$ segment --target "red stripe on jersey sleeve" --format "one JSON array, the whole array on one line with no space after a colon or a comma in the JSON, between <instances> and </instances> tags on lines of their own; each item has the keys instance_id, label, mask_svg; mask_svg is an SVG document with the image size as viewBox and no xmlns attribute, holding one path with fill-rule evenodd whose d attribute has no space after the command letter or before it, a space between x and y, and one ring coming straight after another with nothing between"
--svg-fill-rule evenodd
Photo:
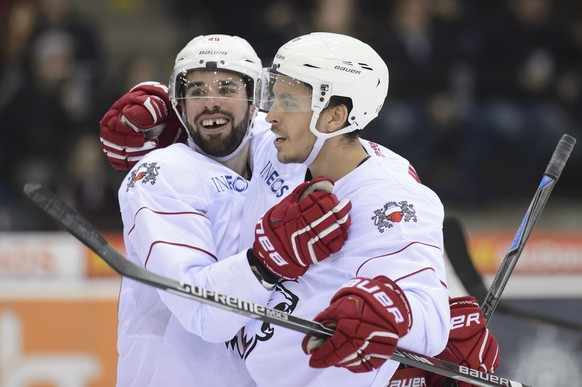
<instances>
[{"instance_id":1,"label":"red stripe on jersey sleeve","mask_svg":"<svg viewBox=\"0 0 582 387\"><path fill-rule=\"evenodd\" d=\"M413 276L417 274L425 271L428 270L434 271L434 268L430 267L425 267L427 268L420 269L407 275L406 275L394 280L394 282ZM448 286L442 281L438 281L442 284L441 285L447 289L448 289Z\"/></svg>"},{"instance_id":2,"label":"red stripe on jersey sleeve","mask_svg":"<svg viewBox=\"0 0 582 387\"><path fill-rule=\"evenodd\" d=\"M364 265L372 260L387 257L393 255L398 254L410 247L410 246L418 244L433 248L440 250L439 246L416 241L417 242L412 242L407 245L401 249L400 249L396 251L381 255L370 258L363 262L356 271L356 276L358 276L361 269ZM434 270L433 268L427 267L426 269L428 269ZM425 269L421 269L420 271L425 270Z\"/></svg>"},{"instance_id":3,"label":"red stripe on jersey sleeve","mask_svg":"<svg viewBox=\"0 0 582 387\"><path fill-rule=\"evenodd\" d=\"M419 183L421 183L421 181L418 174L414 168L411 164L409 164L408 171L409 175L410 175Z\"/></svg>"},{"instance_id":4,"label":"red stripe on jersey sleeve","mask_svg":"<svg viewBox=\"0 0 582 387\"><path fill-rule=\"evenodd\" d=\"M152 251L155 245L159 244L163 244L175 246L183 247L199 251L207 255L216 261L218 260L216 256L205 250L197 247L195 246L165 241L156 241L151 244L151 245L144 263L144 268L147 268L147 264L149 260Z\"/></svg>"},{"instance_id":5,"label":"red stripe on jersey sleeve","mask_svg":"<svg viewBox=\"0 0 582 387\"><path fill-rule=\"evenodd\" d=\"M138 210L134 216L134 223L130 230L129 229L128 235L132 233L136 226L136 219L139 213L143 210L147 210L160 215L180 215L189 214L193 215L200 216L207 218L204 214L197 212L193 211L173 212L168 212L156 211L151 209L147 207L143 207Z\"/></svg>"}]
</instances>

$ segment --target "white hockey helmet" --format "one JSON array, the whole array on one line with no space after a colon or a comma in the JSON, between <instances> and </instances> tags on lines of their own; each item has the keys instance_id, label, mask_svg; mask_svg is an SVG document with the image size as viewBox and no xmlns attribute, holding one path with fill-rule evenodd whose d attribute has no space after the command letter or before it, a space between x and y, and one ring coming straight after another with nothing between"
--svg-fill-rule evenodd
<instances>
[{"instance_id":1,"label":"white hockey helmet","mask_svg":"<svg viewBox=\"0 0 582 387\"><path fill-rule=\"evenodd\" d=\"M263 69L260 82L263 90L258 90L259 106L264 109L265 95L270 93L264 91L273 84L273 78L280 74L290 77L312 86L311 108L314 112L309 129L318 139L311 154L304 163L309 164L315 159L325 139L364 128L371 120L377 117L387 95L389 80L389 72L386 64L376 51L367 44L355 38L340 34L324 32L315 32L294 39L283 45L276 54L271 69ZM338 131L326 134L318 131L315 126L320 113L328 104L332 96L346 97L351 99L352 107L348 117L349 125Z\"/></svg>"},{"instance_id":2,"label":"white hockey helmet","mask_svg":"<svg viewBox=\"0 0 582 387\"><path fill-rule=\"evenodd\" d=\"M223 71L228 71L240 74L245 81L249 103L252 103L258 78L262 68L262 62L252 47L245 39L235 36L216 34L210 35L201 35L192 39L176 56L174 68L169 83L169 98L171 105L186 128L188 127L184 121L179 106L180 100L185 97L185 87L188 83L186 76L192 70ZM250 124L249 129L240 146L228 156L214 159L225 160L230 158L240 150L250 136Z\"/></svg>"},{"instance_id":3,"label":"white hockey helmet","mask_svg":"<svg viewBox=\"0 0 582 387\"><path fill-rule=\"evenodd\" d=\"M212 35L201 35L194 38L178 53L170 81L170 100L174 106L178 99L183 96L183 77L191 70L219 70L236 72L248 78L252 83L252 87L249 91L249 100L252 100L257 79L261 71L262 63L252 46L245 39L235 36L216 34Z\"/></svg>"},{"instance_id":4,"label":"white hockey helmet","mask_svg":"<svg viewBox=\"0 0 582 387\"><path fill-rule=\"evenodd\" d=\"M289 76L310 85L313 91L312 100L312 110L320 111L327 106L332 96L339 96L351 98L353 106L348 119L351 126L351 131L364 128L368 123L378 115L387 95L389 80L389 75L387 65L375 50L365 43L353 37L334 33L316 32L293 39L278 50L271 67L275 72Z\"/></svg>"}]
</instances>

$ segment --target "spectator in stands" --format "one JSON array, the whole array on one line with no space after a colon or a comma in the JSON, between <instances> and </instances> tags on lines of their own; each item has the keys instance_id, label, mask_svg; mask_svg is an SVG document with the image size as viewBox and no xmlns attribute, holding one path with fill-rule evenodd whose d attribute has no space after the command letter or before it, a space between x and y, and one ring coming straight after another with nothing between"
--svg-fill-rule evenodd
<instances>
[{"instance_id":1,"label":"spectator in stands","mask_svg":"<svg viewBox=\"0 0 582 387\"><path fill-rule=\"evenodd\" d=\"M451 156L457 128L461 119L462 107L455 98L455 93L467 95L470 85L456 81L463 81L462 76L466 78L464 62L468 58L467 47L474 46L473 42L464 42L472 37L463 23L464 5L455 0L397 0L387 11L386 19L388 23L383 32L377 34L376 46L386 60L390 70L390 83L389 102L384 106L379 122L382 130L374 131L379 134L372 139L397 151L409 159L428 184L436 186L439 181L436 177L441 168L436 166L438 160ZM446 148L440 148L440 144L445 144ZM457 90L459 85L465 90Z\"/></svg>"},{"instance_id":2,"label":"spectator in stands","mask_svg":"<svg viewBox=\"0 0 582 387\"><path fill-rule=\"evenodd\" d=\"M462 164L464 168L460 181L465 187L459 187L461 197L476 202L494 198L497 194L527 193L521 187L530 187L535 184L560 136L574 130L572 118L566 106L580 97L580 72L577 68L576 49L571 38L554 19L556 2L549 0L507 0L501 14L495 14L496 23L483 26L486 40L477 62L477 94L479 106L464 130ZM507 180L499 181L498 171L503 166Z\"/></svg>"},{"instance_id":3,"label":"spectator in stands","mask_svg":"<svg viewBox=\"0 0 582 387\"><path fill-rule=\"evenodd\" d=\"M95 109L95 104L100 93L101 55L101 49L97 30L92 21L77 11L70 0L39 0L41 12L40 25L41 32L58 31L68 36L72 45L72 58L73 62L70 69L68 89L65 104L67 112L76 125L88 132L93 131L95 122L99 119L99 115Z\"/></svg>"},{"instance_id":4,"label":"spectator in stands","mask_svg":"<svg viewBox=\"0 0 582 387\"><path fill-rule=\"evenodd\" d=\"M83 164L82 157L89 157L90 152L79 152L77 146L88 149L81 140L84 134L92 134L97 121L95 106L100 90L97 84L100 56L97 33L86 19L74 12L69 0L41 0L37 2L14 3L6 27L14 41L5 41L2 68L8 71L2 83L0 119L4 135L0 151L2 185L0 192L2 199L0 214L3 218L0 224L4 229L24 229L50 226L46 223L38 224L34 217L24 216L21 191L24 182L38 182L58 191L81 192L76 185L80 184L68 163ZM79 201L88 199L87 195L74 198ZM91 181L100 182L99 178L94 174ZM95 149L99 149L99 143L95 142ZM115 199L115 195L106 200Z\"/></svg>"},{"instance_id":5,"label":"spectator in stands","mask_svg":"<svg viewBox=\"0 0 582 387\"><path fill-rule=\"evenodd\" d=\"M37 27L38 5L33 1L24 0L7 4L3 4L0 21L0 118L3 117L9 103L17 92L22 89L29 75L29 53L31 42ZM15 145L8 141L10 134L4 129L4 140L0 142L0 229L8 229L11 223L10 205L15 199L15 195L10 184L10 159ZM5 122L1 121L4 127Z\"/></svg>"}]
</instances>

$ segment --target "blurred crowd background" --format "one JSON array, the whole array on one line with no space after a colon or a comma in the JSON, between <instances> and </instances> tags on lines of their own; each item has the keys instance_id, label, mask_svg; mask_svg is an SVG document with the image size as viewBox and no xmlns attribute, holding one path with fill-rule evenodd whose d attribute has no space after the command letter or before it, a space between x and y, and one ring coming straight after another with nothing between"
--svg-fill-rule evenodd
<instances>
[{"instance_id":1,"label":"blurred crowd background","mask_svg":"<svg viewBox=\"0 0 582 387\"><path fill-rule=\"evenodd\" d=\"M391 74L388 98L378 118L365 130L364 137L379 142L410 159L424 183L436 191L449 209L493 208L501 202L529 202L560 135L568 132L582 142L582 2L578 0L265 0L250 1L140 0L0 0L0 230L54 229L55 225L32 210L21 193L24 182L39 182L49 186L103 230L121 229L116 192L125 173L109 167L99 144L98 121L112 103L136 83L147 80L168 81L176 53L195 35L214 33L234 34L248 39L268 67L277 47L296 36L314 31L329 31L350 34L367 42L385 58ZM577 144L554 195L569 203L582 202L582 143Z\"/></svg>"}]
</instances>

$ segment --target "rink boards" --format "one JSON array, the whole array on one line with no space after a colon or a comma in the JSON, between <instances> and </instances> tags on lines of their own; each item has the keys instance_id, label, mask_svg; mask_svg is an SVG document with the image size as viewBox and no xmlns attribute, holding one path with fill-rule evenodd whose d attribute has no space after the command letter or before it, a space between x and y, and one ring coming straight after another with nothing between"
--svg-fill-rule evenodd
<instances>
[{"instance_id":1,"label":"rink boards","mask_svg":"<svg viewBox=\"0 0 582 387\"><path fill-rule=\"evenodd\" d=\"M7 387L38 386L55 386L102 387L115 385L117 306L120 277L96 256L66 232L45 233L0 233L0 386ZM551 305L554 313L570 316L573 308L582 309L582 238L580 233L537 230L530 239L504 294L504 298L527 304L531 299L534 308ZM468 236L471 255L487 282L491 280L513 237L512 231L471 230ZM449 269L449 284L452 295L459 295L465 291ZM105 234L106 238L121 252L125 252L120 234ZM504 340L506 332L497 333ZM520 375L509 375L519 379ZM518 325L516 331L524 328Z\"/></svg>"}]
</instances>

